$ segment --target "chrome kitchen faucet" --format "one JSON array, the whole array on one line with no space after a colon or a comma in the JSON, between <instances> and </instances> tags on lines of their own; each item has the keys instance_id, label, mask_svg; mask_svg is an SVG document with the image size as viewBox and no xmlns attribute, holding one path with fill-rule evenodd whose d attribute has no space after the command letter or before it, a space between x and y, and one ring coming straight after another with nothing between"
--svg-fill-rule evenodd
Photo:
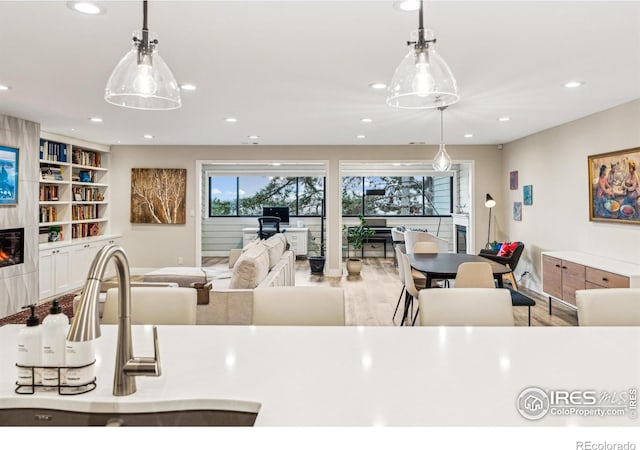
<instances>
[{"instance_id":1,"label":"chrome kitchen faucet","mask_svg":"<svg viewBox=\"0 0 640 450\"><path fill-rule=\"evenodd\" d=\"M113 257L116 267L118 286L118 334L113 389L113 396L126 396L136 392L135 376L161 376L157 328L153 326L154 352L154 358L137 358L133 356L131 329L131 309L130 270L128 260L124 250L120 245L110 244L105 246L98 252L91 265L79 304L78 311L74 316L66 340L77 342L93 340L101 336L98 303L100 287L108 263Z\"/></svg>"}]
</instances>

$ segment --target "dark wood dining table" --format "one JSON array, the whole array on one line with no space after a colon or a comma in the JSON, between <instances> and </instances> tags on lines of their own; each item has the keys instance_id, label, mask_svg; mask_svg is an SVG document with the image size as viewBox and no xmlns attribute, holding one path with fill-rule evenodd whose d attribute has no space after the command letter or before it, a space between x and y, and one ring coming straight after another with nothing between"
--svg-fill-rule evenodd
<instances>
[{"instance_id":1,"label":"dark wood dining table","mask_svg":"<svg viewBox=\"0 0 640 450\"><path fill-rule=\"evenodd\" d=\"M434 253L432 254L409 254L411 267L422 273L426 276L426 288L431 287L432 280L449 279L455 279L459 265L466 262L486 262L490 264L494 277L497 281L498 287L503 288L502 275L510 272L510 269L503 265L480 256L470 254L456 253Z\"/></svg>"}]
</instances>

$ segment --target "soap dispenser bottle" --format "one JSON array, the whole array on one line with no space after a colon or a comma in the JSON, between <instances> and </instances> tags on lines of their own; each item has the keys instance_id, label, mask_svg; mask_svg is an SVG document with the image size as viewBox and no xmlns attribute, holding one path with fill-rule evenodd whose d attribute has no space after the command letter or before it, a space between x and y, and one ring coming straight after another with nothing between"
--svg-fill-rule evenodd
<instances>
[{"instance_id":1,"label":"soap dispenser bottle","mask_svg":"<svg viewBox=\"0 0 640 450\"><path fill-rule=\"evenodd\" d=\"M58 368L64 366L65 362L65 342L66 336L69 326L69 321L68 316L64 315L57 299L53 301L48 314L44 319L42 323L42 363L43 367L42 378L42 384L45 386L56 386L63 381L58 379L61 372Z\"/></svg>"},{"instance_id":2,"label":"soap dispenser bottle","mask_svg":"<svg viewBox=\"0 0 640 450\"><path fill-rule=\"evenodd\" d=\"M42 368L36 366L41 366L42 340L42 327L38 318L35 314L35 305L27 305L31 310L31 315L26 322L26 326L20 329L18 335L17 364L22 367L18 367L18 385L32 386L41 384Z\"/></svg>"}]
</instances>

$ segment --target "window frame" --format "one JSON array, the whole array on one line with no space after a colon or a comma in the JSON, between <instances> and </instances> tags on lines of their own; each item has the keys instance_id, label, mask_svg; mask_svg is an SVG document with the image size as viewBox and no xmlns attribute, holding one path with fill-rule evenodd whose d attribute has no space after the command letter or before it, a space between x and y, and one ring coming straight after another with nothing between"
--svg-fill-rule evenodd
<instances>
[{"instance_id":1,"label":"window frame","mask_svg":"<svg viewBox=\"0 0 640 450\"><path fill-rule=\"evenodd\" d=\"M342 178L348 177L355 178L361 178L362 191L360 212L357 214L344 214L344 211L341 211L342 217L360 217L358 216L377 218L413 218L424 217L428 218L433 217L437 218L444 217L451 217L454 206L454 174L442 175L443 176L449 176L449 190L450 194L449 203L449 212L445 214L424 214L427 206L424 193L426 189L426 179L429 177L436 177L439 175L422 175L422 214L418 215L365 214L366 202L366 192L365 180L366 176L343 175ZM388 175L391 176L399 176L397 175ZM415 177L417 175L410 175Z\"/></svg>"},{"instance_id":2,"label":"window frame","mask_svg":"<svg viewBox=\"0 0 640 450\"><path fill-rule=\"evenodd\" d=\"M240 180L241 176L235 176L236 180L236 206L235 215L212 215L211 206L211 179L217 177L232 177L227 175L210 175L207 177L208 183L207 192L208 196L207 207L207 216L209 219L216 218L250 218L261 217L261 215L252 215L240 214ZM286 176L282 178L296 178L295 189L295 213L290 210L290 217L299 217L320 218L322 213L313 215L307 214L299 215L300 206L299 199L300 190L299 187L301 178L322 178L322 197L324 200L326 193L326 176L300 176L290 177Z\"/></svg>"}]
</instances>

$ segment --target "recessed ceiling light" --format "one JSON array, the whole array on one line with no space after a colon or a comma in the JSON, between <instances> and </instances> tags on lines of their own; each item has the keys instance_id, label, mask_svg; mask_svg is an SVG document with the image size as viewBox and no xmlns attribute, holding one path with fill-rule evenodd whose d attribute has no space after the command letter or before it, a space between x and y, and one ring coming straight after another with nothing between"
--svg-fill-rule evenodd
<instances>
[{"instance_id":1,"label":"recessed ceiling light","mask_svg":"<svg viewBox=\"0 0 640 450\"><path fill-rule=\"evenodd\" d=\"M5 85L0 84L0 91L6 91L10 89L10 87Z\"/></svg>"},{"instance_id":2,"label":"recessed ceiling light","mask_svg":"<svg viewBox=\"0 0 640 450\"><path fill-rule=\"evenodd\" d=\"M393 166L401 166L401 163L392 163Z\"/></svg>"},{"instance_id":3,"label":"recessed ceiling light","mask_svg":"<svg viewBox=\"0 0 640 450\"><path fill-rule=\"evenodd\" d=\"M398 1L394 2L394 7L402 11L415 11L419 9L420 5L420 1L418 0L405 0L401 1Z\"/></svg>"},{"instance_id":4,"label":"recessed ceiling light","mask_svg":"<svg viewBox=\"0 0 640 450\"><path fill-rule=\"evenodd\" d=\"M365 139L366 137L367 136L360 134L362 135L357 135L356 138L359 139Z\"/></svg>"},{"instance_id":5,"label":"recessed ceiling light","mask_svg":"<svg viewBox=\"0 0 640 450\"><path fill-rule=\"evenodd\" d=\"M248 138L251 139L259 139L259 136L257 135L249 135Z\"/></svg>"},{"instance_id":6,"label":"recessed ceiling light","mask_svg":"<svg viewBox=\"0 0 640 450\"><path fill-rule=\"evenodd\" d=\"M373 120L370 118L369 118L366 117L361 119L361 122L366 123L371 123Z\"/></svg>"},{"instance_id":7,"label":"recessed ceiling light","mask_svg":"<svg viewBox=\"0 0 640 450\"><path fill-rule=\"evenodd\" d=\"M102 123L103 121L103 119L99 117L91 117L88 119L92 122L97 123Z\"/></svg>"},{"instance_id":8,"label":"recessed ceiling light","mask_svg":"<svg viewBox=\"0 0 640 450\"><path fill-rule=\"evenodd\" d=\"M239 120L237 118L233 117L228 117L224 119L225 122L230 123L235 123Z\"/></svg>"},{"instance_id":9,"label":"recessed ceiling light","mask_svg":"<svg viewBox=\"0 0 640 450\"><path fill-rule=\"evenodd\" d=\"M188 91L194 91L196 90L196 86L192 84L183 84L179 87L181 87L181 89Z\"/></svg>"},{"instance_id":10,"label":"recessed ceiling light","mask_svg":"<svg viewBox=\"0 0 640 450\"><path fill-rule=\"evenodd\" d=\"M93 2L83 1L68 1L67 6L73 10L84 14L93 15L103 14L107 11L103 8L98 4Z\"/></svg>"},{"instance_id":11,"label":"recessed ceiling light","mask_svg":"<svg viewBox=\"0 0 640 450\"><path fill-rule=\"evenodd\" d=\"M76 129L74 128L69 129L72 131L76 131Z\"/></svg>"},{"instance_id":12,"label":"recessed ceiling light","mask_svg":"<svg viewBox=\"0 0 640 450\"><path fill-rule=\"evenodd\" d=\"M149 134L145 134L143 137L146 139L153 139L154 137L153 135Z\"/></svg>"},{"instance_id":13,"label":"recessed ceiling light","mask_svg":"<svg viewBox=\"0 0 640 450\"><path fill-rule=\"evenodd\" d=\"M282 164L280 163L275 162L270 164L273 166L279 166Z\"/></svg>"},{"instance_id":14,"label":"recessed ceiling light","mask_svg":"<svg viewBox=\"0 0 640 450\"><path fill-rule=\"evenodd\" d=\"M473 134L469 133L466 134L465 133L463 137L466 138L472 138L473 136Z\"/></svg>"},{"instance_id":15,"label":"recessed ceiling light","mask_svg":"<svg viewBox=\"0 0 640 450\"><path fill-rule=\"evenodd\" d=\"M497 119L497 120L501 122L507 122L511 120L511 118L507 116L504 116Z\"/></svg>"},{"instance_id":16,"label":"recessed ceiling light","mask_svg":"<svg viewBox=\"0 0 640 450\"><path fill-rule=\"evenodd\" d=\"M370 87L373 89L379 90L386 89L387 85L386 83L380 82L373 82L369 84L369 88Z\"/></svg>"},{"instance_id":17,"label":"recessed ceiling light","mask_svg":"<svg viewBox=\"0 0 640 450\"><path fill-rule=\"evenodd\" d=\"M564 85L565 88L574 88L582 86L584 83L585 82L577 81L568 81L570 82L566 82Z\"/></svg>"}]
</instances>

